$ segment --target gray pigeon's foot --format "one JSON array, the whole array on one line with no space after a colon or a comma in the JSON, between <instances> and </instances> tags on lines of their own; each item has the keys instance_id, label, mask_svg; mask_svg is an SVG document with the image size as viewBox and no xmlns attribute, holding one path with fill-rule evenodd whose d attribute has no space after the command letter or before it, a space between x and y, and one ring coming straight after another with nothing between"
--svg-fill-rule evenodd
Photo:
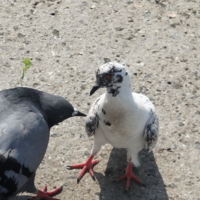
<instances>
[{"instance_id":1,"label":"gray pigeon's foot","mask_svg":"<svg viewBox=\"0 0 200 200\"><path fill-rule=\"evenodd\" d=\"M70 166L67 166L68 169L78 169L82 168L82 169L78 175L77 180L77 182L78 184L87 171L89 171L90 174L93 180L95 180L94 172L93 171L93 167L100 161L96 160L92 161L92 160L94 156L90 155L90 156L87 160L87 161L81 164L74 165Z\"/></svg>"},{"instance_id":2,"label":"gray pigeon's foot","mask_svg":"<svg viewBox=\"0 0 200 200\"><path fill-rule=\"evenodd\" d=\"M52 191L48 192L47 191L47 186L43 186L45 187L41 190L38 190L37 194L35 194L37 195L33 197L28 200L33 200L41 198L43 199L50 200L58 200L60 199L53 198L50 196L55 195L61 192L62 191L62 187L57 188Z\"/></svg>"}]
</instances>

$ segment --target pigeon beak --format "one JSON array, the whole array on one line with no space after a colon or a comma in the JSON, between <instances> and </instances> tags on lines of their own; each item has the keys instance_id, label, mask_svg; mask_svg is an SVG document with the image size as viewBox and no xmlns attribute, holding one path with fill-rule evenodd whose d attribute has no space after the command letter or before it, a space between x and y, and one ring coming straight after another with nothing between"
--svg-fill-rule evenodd
<instances>
[{"instance_id":1,"label":"pigeon beak","mask_svg":"<svg viewBox=\"0 0 200 200\"><path fill-rule=\"evenodd\" d=\"M95 83L95 84L91 90L90 92L90 96L97 90L101 87L100 86L98 83Z\"/></svg>"},{"instance_id":2,"label":"pigeon beak","mask_svg":"<svg viewBox=\"0 0 200 200\"><path fill-rule=\"evenodd\" d=\"M75 108L74 109L74 113L73 111L72 116L87 116L83 113L82 113Z\"/></svg>"}]
</instances>

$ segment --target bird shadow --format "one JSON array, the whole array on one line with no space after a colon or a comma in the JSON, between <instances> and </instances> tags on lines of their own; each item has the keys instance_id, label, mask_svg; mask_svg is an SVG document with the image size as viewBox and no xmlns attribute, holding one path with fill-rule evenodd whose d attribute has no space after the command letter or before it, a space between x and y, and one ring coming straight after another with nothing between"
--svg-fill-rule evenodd
<instances>
[{"instance_id":1,"label":"bird shadow","mask_svg":"<svg viewBox=\"0 0 200 200\"><path fill-rule=\"evenodd\" d=\"M12 200L28 200L33 196L23 195L21 196L17 196L10 199Z\"/></svg>"},{"instance_id":2,"label":"bird shadow","mask_svg":"<svg viewBox=\"0 0 200 200\"><path fill-rule=\"evenodd\" d=\"M123 170L126 166L126 149L121 149L113 148L110 155L106 170L105 169L105 174L94 172L101 189L100 191L99 198L101 200L109 199L110 200L132 200L130 199L139 200L152 200L156 199L163 200L167 200L169 199L167 194L163 180L161 175L156 164L154 156L152 152L148 153L144 150L139 153L139 155L141 166L138 168L133 167L133 171L136 176L142 181L145 186L139 185L135 181L131 180L131 187L129 191L125 191L126 180L123 180L117 183L116 179L123 175L125 171Z\"/></svg>"}]
</instances>

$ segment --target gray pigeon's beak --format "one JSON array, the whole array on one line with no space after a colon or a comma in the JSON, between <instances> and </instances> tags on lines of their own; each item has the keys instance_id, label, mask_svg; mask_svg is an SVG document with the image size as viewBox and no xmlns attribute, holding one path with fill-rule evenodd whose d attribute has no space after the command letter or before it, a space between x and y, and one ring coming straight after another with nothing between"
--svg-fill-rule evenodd
<instances>
[{"instance_id":1,"label":"gray pigeon's beak","mask_svg":"<svg viewBox=\"0 0 200 200\"><path fill-rule=\"evenodd\" d=\"M90 92L90 96L97 90L101 87L100 86L98 83L95 83L95 84L91 90Z\"/></svg>"}]
</instances>

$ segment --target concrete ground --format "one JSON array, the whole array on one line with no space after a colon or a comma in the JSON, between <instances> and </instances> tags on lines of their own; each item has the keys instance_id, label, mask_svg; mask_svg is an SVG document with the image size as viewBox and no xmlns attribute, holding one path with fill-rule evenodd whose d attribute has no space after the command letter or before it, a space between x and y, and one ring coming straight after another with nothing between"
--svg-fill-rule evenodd
<instances>
[{"instance_id":1,"label":"concrete ground","mask_svg":"<svg viewBox=\"0 0 200 200\"><path fill-rule=\"evenodd\" d=\"M141 186L133 182L129 192L124 191L125 181L115 182L116 178L123 174L126 163L126 153L124 149L113 149L109 144L103 147L96 157L100 162L94 169L97 180L94 182L88 173L77 186L76 179L79 170L67 170L65 166L85 161L89 154L93 143L93 138L87 138L84 128L84 118L76 117L67 120L52 129L49 144L46 155L37 172L35 183L40 190L47 183L49 190L57 186L63 185L63 191L55 197L64 200L193 200L200 200L200 133L199 129L200 121L200 58L199 42L200 38L200 4L198 0L107 0L103 1L93 0L84 1L76 0L26 0L22 1L16 0L1 0L0 5L0 89L20 86L20 79L23 66L22 59L31 58L32 64L26 73L22 85L63 96L81 111L87 113L92 103L105 89L100 90L90 97L89 93L95 78L94 73L97 67L108 61L118 61L128 66L132 76L132 87L133 91L145 94L152 100L158 111L160 122L160 135L157 145L151 154L142 150L140 156L141 166L134 170L138 177L145 183L146 187ZM12 200L25 200L33 194L24 193Z\"/></svg>"}]
</instances>

